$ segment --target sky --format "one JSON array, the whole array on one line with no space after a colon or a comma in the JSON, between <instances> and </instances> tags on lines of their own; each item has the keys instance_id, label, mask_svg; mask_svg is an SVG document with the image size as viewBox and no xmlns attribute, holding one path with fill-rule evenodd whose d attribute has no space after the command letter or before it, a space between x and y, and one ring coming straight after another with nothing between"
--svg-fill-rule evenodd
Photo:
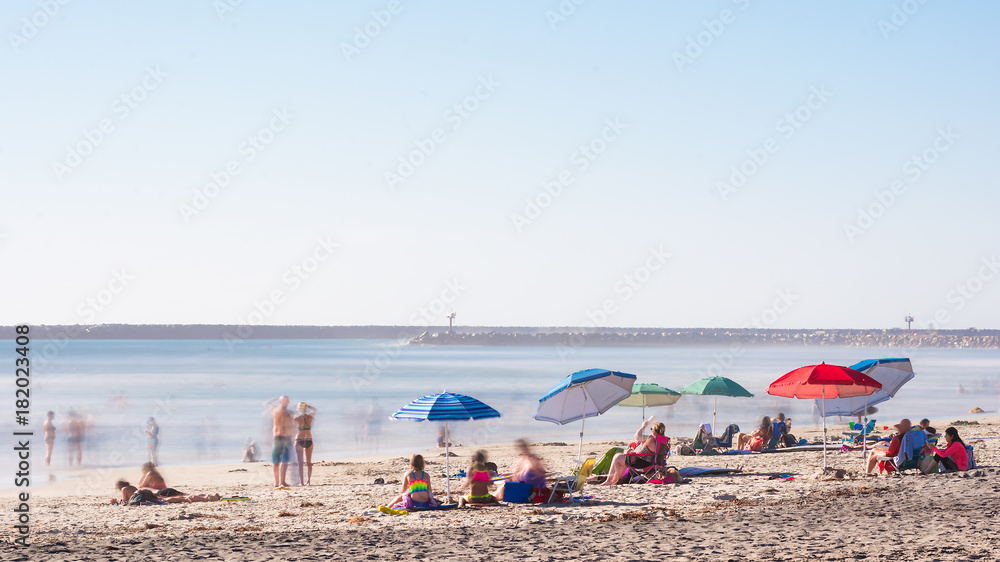
<instances>
[{"instance_id":1,"label":"sky","mask_svg":"<svg viewBox=\"0 0 1000 562\"><path fill-rule=\"evenodd\" d=\"M1000 328L1000 193L996 170L1000 123L1000 38L993 29L1000 6L985 2L697 2L514 1L501 3L377 1L357 2L218 0L127 3L17 0L0 6L0 324L199 323L354 325L442 325L453 310L457 326L901 328L908 312L920 328Z\"/></svg>"}]
</instances>

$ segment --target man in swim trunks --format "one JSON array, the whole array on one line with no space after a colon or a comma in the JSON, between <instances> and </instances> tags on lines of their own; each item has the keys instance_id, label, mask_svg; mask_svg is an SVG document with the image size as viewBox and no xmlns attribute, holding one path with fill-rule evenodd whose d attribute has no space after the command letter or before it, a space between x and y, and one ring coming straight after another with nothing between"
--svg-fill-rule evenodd
<instances>
[{"instance_id":1,"label":"man in swim trunks","mask_svg":"<svg viewBox=\"0 0 1000 562\"><path fill-rule=\"evenodd\" d=\"M289 399L286 395L268 400L265 404L271 408L273 428L272 461L276 488L288 487L286 480L290 451L293 437L295 430L293 413L289 410Z\"/></svg>"}]
</instances>

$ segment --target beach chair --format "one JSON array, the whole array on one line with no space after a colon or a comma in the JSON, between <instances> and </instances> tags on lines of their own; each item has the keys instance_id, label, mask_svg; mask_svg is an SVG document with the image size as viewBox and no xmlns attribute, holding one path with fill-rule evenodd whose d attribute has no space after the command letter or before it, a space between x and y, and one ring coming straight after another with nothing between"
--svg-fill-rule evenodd
<instances>
[{"instance_id":1,"label":"beach chair","mask_svg":"<svg viewBox=\"0 0 1000 562\"><path fill-rule=\"evenodd\" d=\"M659 469L663 468L666 460L670 454L670 439L666 436L657 436L656 450L654 452L645 454L633 453L627 456L634 457L641 457L652 456L653 461L649 466L642 468L629 467L626 473L631 483L644 483L648 481L653 474L657 473Z\"/></svg>"},{"instance_id":2,"label":"beach chair","mask_svg":"<svg viewBox=\"0 0 1000 562\"><path fill-rule=\"evenodd\" d=\"M895 472L901 476L903 470L914 469L918 469L919 462L922 450L926 444L926 433L919 429L911 431L904 435L897 455L892 457L886 456L877 457L877 460L882 461L887 465L892 467Z\"/></svg>"},{"instance_id":3,"label":"beach chair","mask_svg":"<svg viewBox=\"0 0 1000 562\"><path fill-rule=\"evenodd\" d=\"M740 427L734 423L729 425L719 438L716 438L716 443L719 447L728 448L732 448L732 442L733 436L740 432Z\"/></svg>"},{"instance_id":4,"label":"beach chair","mask_svg":"<svg viewBox=\"0 0 1000 562\"><path fill-rule=\"evenodd\" d=\"M854 425L857 429L856 431L842 432L845 437L842 441L848 441L854 445L861 445L863 439L867 439L874 430L876 421L875 419L871 419L862 429L859 425Z\"/></svg>"},{"instance_id":5,"label":"beach chair","mask_svg":"<svg viewBox=\"0 0 1000 562\"><path fill-rule=\"evenodd\" d=\"M779 443L781 443L787 433L787 427L784 422L776 421L772 423L772 434L770 440L765 445L764 449L775 449Z\"/></svg>"},{"instance_id":6,"label":"beach chair","mask_svg":"<svg viewBox=\"0 0 1000 562\"><path fill-rule=\"evenodd\" d=\"M584 461L577 474L557 478L554 482L551 489L552 491L546 503L551 503L557 496L557 492L564 492L569 494L570 501L574 501L573 494L581 492L596 463L596 458L589 458Z\"/></svg>"}]
</instances>

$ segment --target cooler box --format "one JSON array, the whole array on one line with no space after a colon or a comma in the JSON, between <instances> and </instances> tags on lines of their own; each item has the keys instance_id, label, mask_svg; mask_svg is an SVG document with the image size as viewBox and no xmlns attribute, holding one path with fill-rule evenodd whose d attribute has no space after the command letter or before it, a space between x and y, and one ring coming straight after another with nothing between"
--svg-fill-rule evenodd
<instances>
[{"instance_id":1,"label":"cooler box","mask_svg":"<svg viewBox=\"0 0 1000 562\"><path fill-rule=\"evenodd\" d=\"M532 487L528 483L513 482L509 482L504 485L504 501L512 503L529 503L530 496Z\"/></svg>"}]
</instances>

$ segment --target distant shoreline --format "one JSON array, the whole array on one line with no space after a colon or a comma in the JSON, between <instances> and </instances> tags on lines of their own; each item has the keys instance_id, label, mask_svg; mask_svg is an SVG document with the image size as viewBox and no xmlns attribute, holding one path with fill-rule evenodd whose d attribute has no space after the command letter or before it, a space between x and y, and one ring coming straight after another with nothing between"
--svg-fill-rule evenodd
<instances>
[{"instance_id":1,"label":"distant shoreline","mask_svg":"<svg viewBox=\"0 0 1000 562\"><path fill-rule=\"evenodd\" d=\"M462 346L558 346L581 347L659 347L732 345L760 346L920 347L984 349L1000 349L1000 330L952 330L854 329L671 328L503 327L459 327L450 332L446 326L269 326L152 324L148 325L101 324L97 325L31 325L32 338L62 340L227 340L336 339L397 339L411 345ZM11 339L15 335L13 326L0 326L0 337Z\"/></svg>"}]
</instances>

